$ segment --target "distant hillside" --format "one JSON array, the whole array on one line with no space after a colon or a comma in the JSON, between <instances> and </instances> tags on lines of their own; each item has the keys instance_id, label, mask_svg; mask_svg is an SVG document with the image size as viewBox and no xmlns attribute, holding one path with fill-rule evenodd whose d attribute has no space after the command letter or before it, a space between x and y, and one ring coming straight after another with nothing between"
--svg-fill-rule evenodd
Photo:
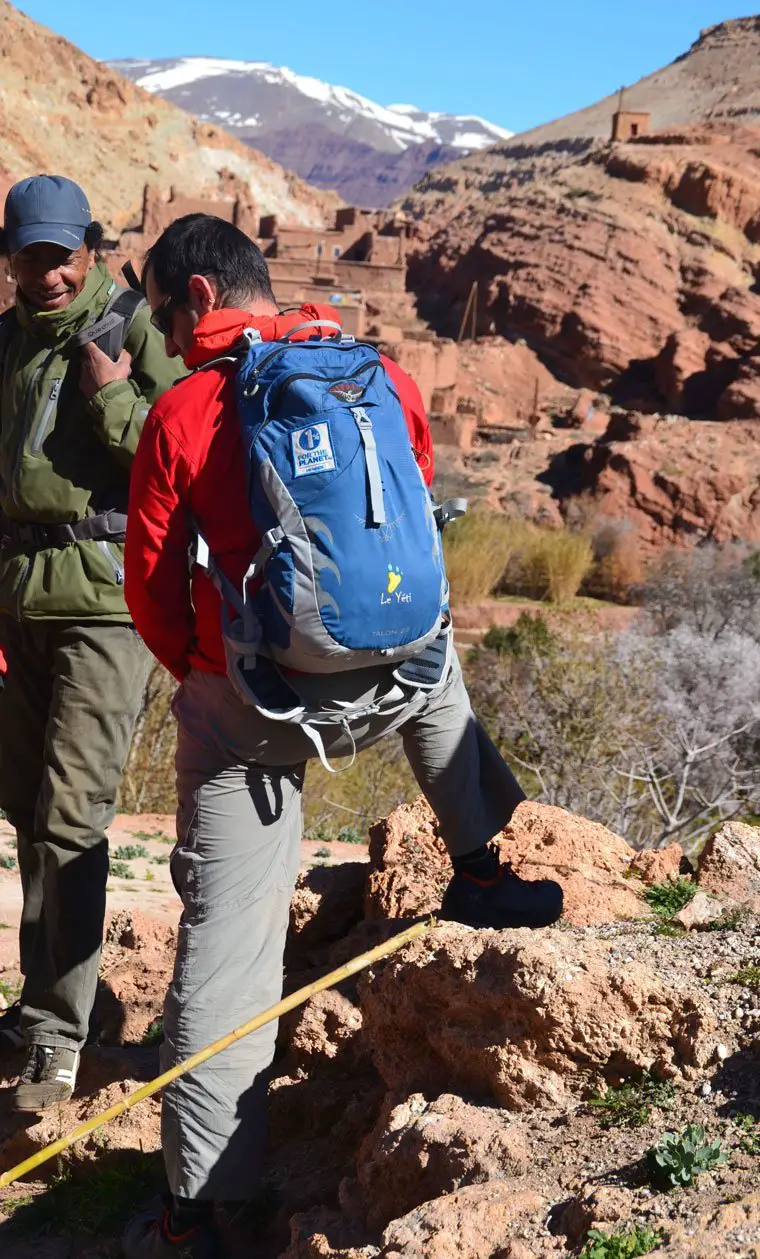
<instances>
[{"instance_id":1,"label":"distant hillside","mask_svg":"<svg viewBox=\"0 0 760 1259\"><path fill-rule=\"evenodd\" d=\"M749 123L760 119L760 15L724 22L702 31L689 50L670 64L625 89L625 109L651 111L653 128L681 126L703 121L722 120ZM611 113L617 108L619 96L615 93L586 108L520 134L519 139L532 144L551 142L577 136L609 136Z\"/></svg>"},{"instance_id":2,"label":"distant hillside","mask_svg":"<svg viewBox=\"0 0 760 1259\"><path fill-rule=\"evenodd\" d=\"M150 180L168 191L172 184L191 196L222 195L233 184L245 186L263 211L278 213L294 222L321 223L326 197L218 127L199 121L170 103L145 92L111 68L93 60L69 42L24 15L4 0L0 0L0 55L3 75L0 96L0 183L44 171L65 174L79 181L87 192L95 213L114 231L127 226L139 214L144 184Z\"/></svg>"}]
</instances>

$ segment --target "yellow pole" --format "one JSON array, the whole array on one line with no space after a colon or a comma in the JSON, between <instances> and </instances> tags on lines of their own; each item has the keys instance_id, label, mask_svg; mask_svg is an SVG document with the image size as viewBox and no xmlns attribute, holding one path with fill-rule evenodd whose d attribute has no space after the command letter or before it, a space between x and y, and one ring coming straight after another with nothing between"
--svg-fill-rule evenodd
<instances>
[{"instance_id":1,"label":"yellow pole","mask_svg":"<svg viewBox=\"0 0 760 1259\"><path fill-rule=\"evenodd\" d=\"M235 1042L244 1038L256 1030L302 1004L313 995L334 985L402 947L427 932L434 924L434 919L417 924L373 949L361 954L322 978L300 989L223 1037L132 1093L128 1097L81 1125L66 1137L61 1138L0 1176L0 1189L7 1187L29 1172L53 1158L83 1138L100 1129L131 1108L218 1054Z\"/></svg>"}]
</instances>

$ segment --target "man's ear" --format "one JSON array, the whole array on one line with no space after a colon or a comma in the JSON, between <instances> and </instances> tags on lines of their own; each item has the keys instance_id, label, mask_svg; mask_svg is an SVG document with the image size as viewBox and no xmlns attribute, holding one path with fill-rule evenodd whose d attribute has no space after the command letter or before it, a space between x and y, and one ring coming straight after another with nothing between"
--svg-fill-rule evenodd
<instances>
[{"instance_id":1,"label":"man's ear","mask_svg":"<svg viewBox=\"0 0 760 1259\"><path fill-rule=\"evenodd\" d=\"M188 303L200 318L208 313L218 305L218 290L215 280L211 277L199 274L194 274L189 277L188 284Z\"/></svg>"}]
</instances>

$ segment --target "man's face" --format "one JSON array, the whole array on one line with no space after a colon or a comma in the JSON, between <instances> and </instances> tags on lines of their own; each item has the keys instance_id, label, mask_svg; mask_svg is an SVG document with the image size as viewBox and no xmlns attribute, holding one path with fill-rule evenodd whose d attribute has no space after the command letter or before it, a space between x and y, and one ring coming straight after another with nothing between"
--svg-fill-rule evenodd
<instances>
[{"instance_id":1,"label":"man's face","mask_svg":"<svg viewBox=\"0 0 760 1259\"><path fill-rule=\"evenodd\" d=\"M191 306L190 302L175 303L159 290L154 281L152 269L149 268L145 285L146 294L152 313L161 312L161 320L164 330L165 350L168 357L186 357L192 345L194 329L200 316Z\"/></svg>"},{"instance_id":2,"label":"man's face","mask_svg":"<svg viewBox=\"0 0 760 1259\"><path fill-rule=\"evenodd\" d=\"M45 242L36 242L12 255L10 262L12 273L22 294L31 306L40 311L50 312L62 309L69 305L82 290L89 271L95 263L95 254L84 245L72 252L64 247Z\"/></svg>"}]
</instances>

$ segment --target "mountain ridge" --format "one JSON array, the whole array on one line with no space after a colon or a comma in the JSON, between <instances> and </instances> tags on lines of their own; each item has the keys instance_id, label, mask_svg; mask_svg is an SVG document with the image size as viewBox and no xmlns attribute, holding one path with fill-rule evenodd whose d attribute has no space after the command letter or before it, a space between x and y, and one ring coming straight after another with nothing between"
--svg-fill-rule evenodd
<instances>
[{"instance_id":1,"label":"mountain ridge","mask_svg":"<svg viewBox=\"0 0 760 1259\"><path fill-rule=\"evenodd\" d=\"M410 186L430 167L509 138L512 133L475 115L457 115L423 110L409 103L384 107L355 91L266 62L207 57L179 57L170 60L130 59L110 63L145 90L168 100L235 135L316 186L337 190L346 201L380 207ZM304 128L308 130L309 144L303 143Z\"/></svg>"}]
</instances>

